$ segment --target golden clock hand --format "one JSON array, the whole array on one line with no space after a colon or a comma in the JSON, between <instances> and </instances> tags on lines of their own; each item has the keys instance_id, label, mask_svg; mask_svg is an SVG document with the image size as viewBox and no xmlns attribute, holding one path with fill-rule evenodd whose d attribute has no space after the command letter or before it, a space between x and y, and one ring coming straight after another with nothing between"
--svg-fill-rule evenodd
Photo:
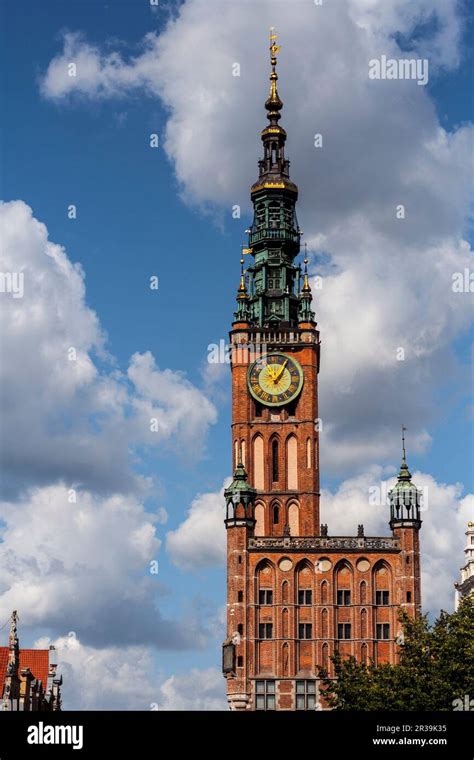
<instances>
[{"instance_id":1,"label":"golden clock hand","mask_svg":"<svg viewBox=\"0 0 474 760\"><path fill-rule=\"evenodd\" d=\"M274 382L277 383L282 375L287 363L288 363L288 358L283 364L281 367L281 368L274 378Z\"/></svg>"},{"instance_id":2,"label":"golden clock hand","mask_svg":"<svg viewBox=\"0 0 474 760\"><path fill-rule=\"evenodd\" d=\"M267 365L267 369L268 373L271 377L272 380L275 381L275 375L273 370L270 365Z\"/></svg>"}]
</instances>

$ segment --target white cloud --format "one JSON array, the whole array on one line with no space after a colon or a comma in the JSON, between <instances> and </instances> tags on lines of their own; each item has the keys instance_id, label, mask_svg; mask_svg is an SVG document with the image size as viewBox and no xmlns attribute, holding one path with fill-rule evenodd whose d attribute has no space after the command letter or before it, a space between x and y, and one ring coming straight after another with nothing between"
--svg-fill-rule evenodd
<instances>
[{"instance_id":1,"label":"white cloud","mask_svg":"<svg viewBox=\"0 0 474 760\"><path fill-rule=\"evenodd\" d=\"M395 30L401 35L410 36L412 32L422 25L432 24L432 31L426 37L419 33L412 42L413 50L417 56L429 55L433 64L451 68L459 64L459 49L461 25L456 0L444 0L440 3L435 0L417 0L410 2L403 0L349 0L348 6L350 14L358 26L368 30L373 35L388 35Z\"/></svg>"},{"instance_id":2,"label":"white cloud","mask_svg":"<svg viewBox=\"0 0 474 760\"><path fill-rule=\"evenodd\" d=\"M439 68L453 69L460 63L461 17L456 0L349 0L345 3L260 3L219 2L218 7L208 0L187 0L160 36L146 35L136 56L105 52L74 33L65 37L63 50L51 62L41 83L44 96L57 100L76 95L97 99L125 97L138 90L161 98L168 112L164 147L175 168L185 199L191 204L229 214L235 202L248 209L249 184L255 179L259 132L264 123L263 101L267 90L268 62L263 33L271 21L281 33L280 93L285 103L282 122L289 132L288 153L292 162L292 175L300 188L299 217L311 249L320 255L312 270L324 273L323 290L315 292L315 307L323 338L320 412L326 424L326 444L322 449L322 466L340 475L367 465L367 453L376 449L378 461L390 461L396 449L393 430L410 419L411 435L420 447L429 443L428 429L434 414L432 395L440 379L439 364L451 364L454 382L460 379L460 369L450 353L451 342L464 331L470 318L468 295L451 293L452 274L470 264L473 256L463 238L470 188L470 127L461 127L448 134L441 126L428 90L412 81L369 81L367 61L382 54L398 57L428 56L432 78ZM66 64L72 59L83 62L76 78L66 77ZM189 50L199 49L199 65L189 66ZM323 149L313 148L314 133L323 134ZM396 205L405 204L406 219L396 219ZM241 77L232 76L232 63L241 63ZM405 362L395 359L398 347L406 349Z\"/></svg>"},{"instance_id":3,"label":"white cloud","mask_svg":"<svg viewBox=\"0 0 474 760\"><path fill-rule=\"evenodd\" d=\"M165 440L174 442L178 450L185 449L186 454L193 450L197 452L203 449L208 426L216 422L217 414L214 406L199 389L186 379L184 373L167 370L160 371L155 365L151 352L133 354L128 371L128 376L134 385L135 395L132 401L136 416L137 434L141 434L150 443L153 443L156 435L160 441ZM150 430L150 419L154 424L154 429Z\"/></svg>"},{"instance_id":4,"label":"white cloud","mask_svg":"<svg viewBox=\"0 0 474 760\"><path fill-rule=\"evenodd\" d=\"M184 711L199 710L227 710L228 706L225 694L225 681L220 671L215 666L204 670L192 669L189 673L172 676L161 684L158 704L159 710L180 710Z\"/></svg>"},{"instance_id":5,"label":"white cloud","mask_svg":"<svg viewBox=\"0 0 474 760\"><path fill-rule=\"evenodd\" d=\"M197 647L204 641L189 624L183 629L176 622L163 620L157 605L163 589L160 577L150 572L150 562L157 559L161 542L155 531L159 516L146 511L134 497L118 495L103 499L84 491L77 491L76 502L70 503L70 492L62 484L47 487L35 488L18 501L0 503L0 614L7 618L12 609L20 609L23 626L44 627L58 632L73 631L85 642L107 646L113 644L150 644L166 648Z\"/></svg>"},{"instance_id":6,"label":"white cloud","mask_svg":"<svg viewBox=\"0 0 474 760\"><path fill-rule=\"evenodd\" d=\"M74 634L60 637L53 641L44 637L35 642L35 647L46 648L51 644L55 645L59 672L63 677L62 697L64 710L226 710L225 682L220 671L214 667L201 670L193 669L188 673L164 678L160 672L151 648L137 646L96 648L84 645Z\"/></svg>"},{"instance_id":7,"label":"white cloud","mask_svg":"<svg viewBox=\"0 0 474 760\"><path fill-rule=\"evenodd\" d=\"M7 499L30 484L48 484L59 480L105 493L131 492L142 493L149 484L131 471L132 446L147 444L152 447L167 445L179 448L187 458L198 458L202 453L208 428L216 419L216 409L200 390L191 384L181 372L158 368L150 352L133 356L126 376L119 371L105 351L106 338L96 315L86 304L84 274L80 265L71 263L62 247L49 241L46 227L33 217L31 209L21 200L0 205L0 232L3 244L0 266L2 272L18 272L24 275L24 298L14 298L11 293L4 293L0 299L2 352L6 359L1 363L2 421L1 449ZM150 433L150 418L159 419L158 431ZM105 369L99 370L97 358L102 359Z\"/></svg>"},{"instance_id":8,"label":"white cloud","mask_svg":"<svg viewBox=\"0 0 474 760\"><path fill-rule=\"evenodd\" d=\"M157 697L160 675L150 648L140 646L96 648L85 644L71 632L72 635L60 637L52 641L46 637L36 641L34 646L38 648L46 648L51 644L55 645L59 673L63 677L62 696L64 710L148 710Z\"/></svg>"},{"instance_id":9,"label":"white cloud","mask_svg":"<svg viewBox=\"0 0 474 760\"><path fill-rule=\"evenodd\" d=\"M218 492L198 495L193 501L185 519L176 530L168 532L166 538L166 546L174 564L186 570L199 570L205 568L224 564L226 553L226 533L224 524L225 512L223 488Z\"/></svg>"}]
</instances>

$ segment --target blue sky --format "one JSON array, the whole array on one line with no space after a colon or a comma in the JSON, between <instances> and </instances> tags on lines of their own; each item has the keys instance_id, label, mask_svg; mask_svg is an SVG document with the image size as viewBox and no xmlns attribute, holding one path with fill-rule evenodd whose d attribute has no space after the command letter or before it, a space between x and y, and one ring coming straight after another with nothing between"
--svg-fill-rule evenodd
<instances>
[{"instance_id":1,"label":"blue sky","mask_svg":"<svg viewBox=\"0 0 474 760\"><path fill-rule=\"evenodd\" d=\"M13 2L2 3L2 199L24 202L47 228L49 240L64 247L69 261L79 262L85 273L85 306L97 313L110 355L100 355L94 340L84 344L98 373L129 393L123 414L131 419L137 394L126 374L132 355L151 352L160 373L172 371L151 399L179 393L183 376L210 406L203 414L201 439L180 423L157 445L114 426L131 458L121 469L154 479L151 486L118 487L111 467L95 481L79 476L80 488L103 500L118 491L124 499L137 498L151 515L162 506L169 519L154 526L160 541L157 603L162 615L190 629L192 641L180 652L132 635L128 644L109 630L97 641L75 612L42 616L20 608L22 644L29 644L41 635L60 641L73 629L81 643L106 655L116 647L135 645L150 653L159 680L144 692L165 706L182 705L179 687L170 697L159 691L171 676L185 680L193 667L206 674L205 689L196 674L192 686L211 701L192 704L216 706L222 688L218 673L226 575L211 531L220 519L215 506L224 480L230 473L230 371L208 372L207 345L227 338L238 280L240 250L250 218L248 190L256 175L267 85L267 21L274 19L282 37L280 89L293 176L301 191L299 214L311 255L311 273L329 278L315 307L323 338L321 416L329 415L325 454L322 450L323 520L345 532L338 493L345 482L363 495L366 484L391 477L399 461L399 428L407 424L410 468L431 479L436 513L426 545L431 557L426 576L428 586L439 573L454 573L462 562L464 498L472 487L472 416L469 412L469 293L455 299L421 268L431 261L448 275L467 260L457 241L470 236L467 180L469 125L472 119L472 55L466 48L472 22L462 4L391 0L372 17L361 0L343 0L316 21L314 34L334 37L303 56L312 3L299 3L291 20L283 4L260 3L254 16L248 3L221 3L222 17L198 0L183 3L182 15L163 0L154 12L146 3L47 2L24 8ZM388 81L359 102L344 98L342 83L365 57L392 51L403 38L403 47L430 57L430 79L427 89L407 82L396 92ZM15 476L5 467L5 503L27 509L28 489L70 484L54 456L32 468L27 459L22 487L17 486L25 442L19 433L10 446L16 449ZM418 217L398 239L379 196L381 176L399 194L404 191ZM210 536L197 535L194 560L185 533L178 533L173 552L165 534L188 524L190 504L204 493L203 521ZM68 60L66 35L81 33L70 44L75 55L97 62L95 73L66 83L50 64ZM70 704L89 707L73 656L63 653L75 692ZM219 70L240 57L243 69L237 95ZM327 147L323 156L303 145L322 124ZM453 536L436 544L445 499ZM389 357L406 334L408 361L395 366ZM407 304L394 297L394 283L408 271ZM26 389L42 398L41 375L35 378L34 364ZM361 514L356 495L346 532L354 531ZM91 405L86 413L100 429L104 411ZM3 588L2 616L6 617L15 594ZM371 43L354 24L358 17L373 30ZM353 303L348 292L366 282L368 286ZM68 301L54 322L75 314ZM73 403L70 422L72 437L79 422ZM232 204L242 205L242 218L232 220ZM391 264L376 264L380 245ZM149 134L159 134L160 148L149 147ZM117 54L115 69L107 74L108 55ZM77 220L67 219L69 203L77 206ZM150 276L159 276L159 290L149 290ZM136 694L129 703L117 701L119 707L141 704ZM340 316L354 307L351 325ZM347 38L354 47L353 60L347 51ZM450 589L455 578L446 578L444 589ZM360 340L360 352L347 347ZM75 540L66 532L58 541ZM9 526L9 510L0 517ZM373 527L385 524L379 514Z\"/></svg>"}]
</instances>

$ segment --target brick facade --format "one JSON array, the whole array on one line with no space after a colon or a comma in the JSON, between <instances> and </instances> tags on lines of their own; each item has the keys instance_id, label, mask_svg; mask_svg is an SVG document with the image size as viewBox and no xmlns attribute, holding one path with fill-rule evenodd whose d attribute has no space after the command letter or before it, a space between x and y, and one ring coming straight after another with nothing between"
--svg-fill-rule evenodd
<instances>
[{"instance_id":1,"label":"brick facade","mask_svg":"<svg viewBox=\"0 0 474 760\"><path fill-rule=\"evenodd\" d=\"M243 269L237 297L238 306L230 335L232 378L232 452L235 477L226 494L227 562L227 637L222 654L230 709L324 709L318 690L317 666L332 668L330 659L337 647L343 655L354 655L359 661L396 662L399 607L416 616L420 608L419 493L411 480L404 454L398 481L390 496L390 533L385 537L366 537L360 524L357 536L331 536L320 520L318 372L320 368L320 339L311 305L312 298L305 259L304 284L300 265L295 264L301 234L294 210L298 192L288 175L289 164L284 155L286 133L278 124L282 105L276 89L276 47L271 43L271 93L265 105L271 125L263 130L264 158L259 162L260 178L251 188L255 215L248 242L255 262L248 270L249 294ZM304 376L301 390L286 403L277 396L275 376L268 375L265 382L275 382L275 390L262 394L262 402L256 400L249 370L260 357L274 354L296 361Z\"/></svg>"}]
</instances>

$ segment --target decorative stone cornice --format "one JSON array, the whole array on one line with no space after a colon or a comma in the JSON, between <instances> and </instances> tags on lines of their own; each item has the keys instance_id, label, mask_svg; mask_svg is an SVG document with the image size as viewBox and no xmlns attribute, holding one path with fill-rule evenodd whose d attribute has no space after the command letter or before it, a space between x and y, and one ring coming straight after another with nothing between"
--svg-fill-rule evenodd
<instances>
[{"instance_id":1,"label":"decorative stone cornice","mask_svg":"<svg viewBox=\"0 0 474 760\"><path fill-rule=\"evenodd\" d=\"M400 540L389 537L314 537L259 537L249 538L248 550L281 551L327 551L354 551L361 552L396 551L400 551Z\"/></svg>"}]
</instances>

